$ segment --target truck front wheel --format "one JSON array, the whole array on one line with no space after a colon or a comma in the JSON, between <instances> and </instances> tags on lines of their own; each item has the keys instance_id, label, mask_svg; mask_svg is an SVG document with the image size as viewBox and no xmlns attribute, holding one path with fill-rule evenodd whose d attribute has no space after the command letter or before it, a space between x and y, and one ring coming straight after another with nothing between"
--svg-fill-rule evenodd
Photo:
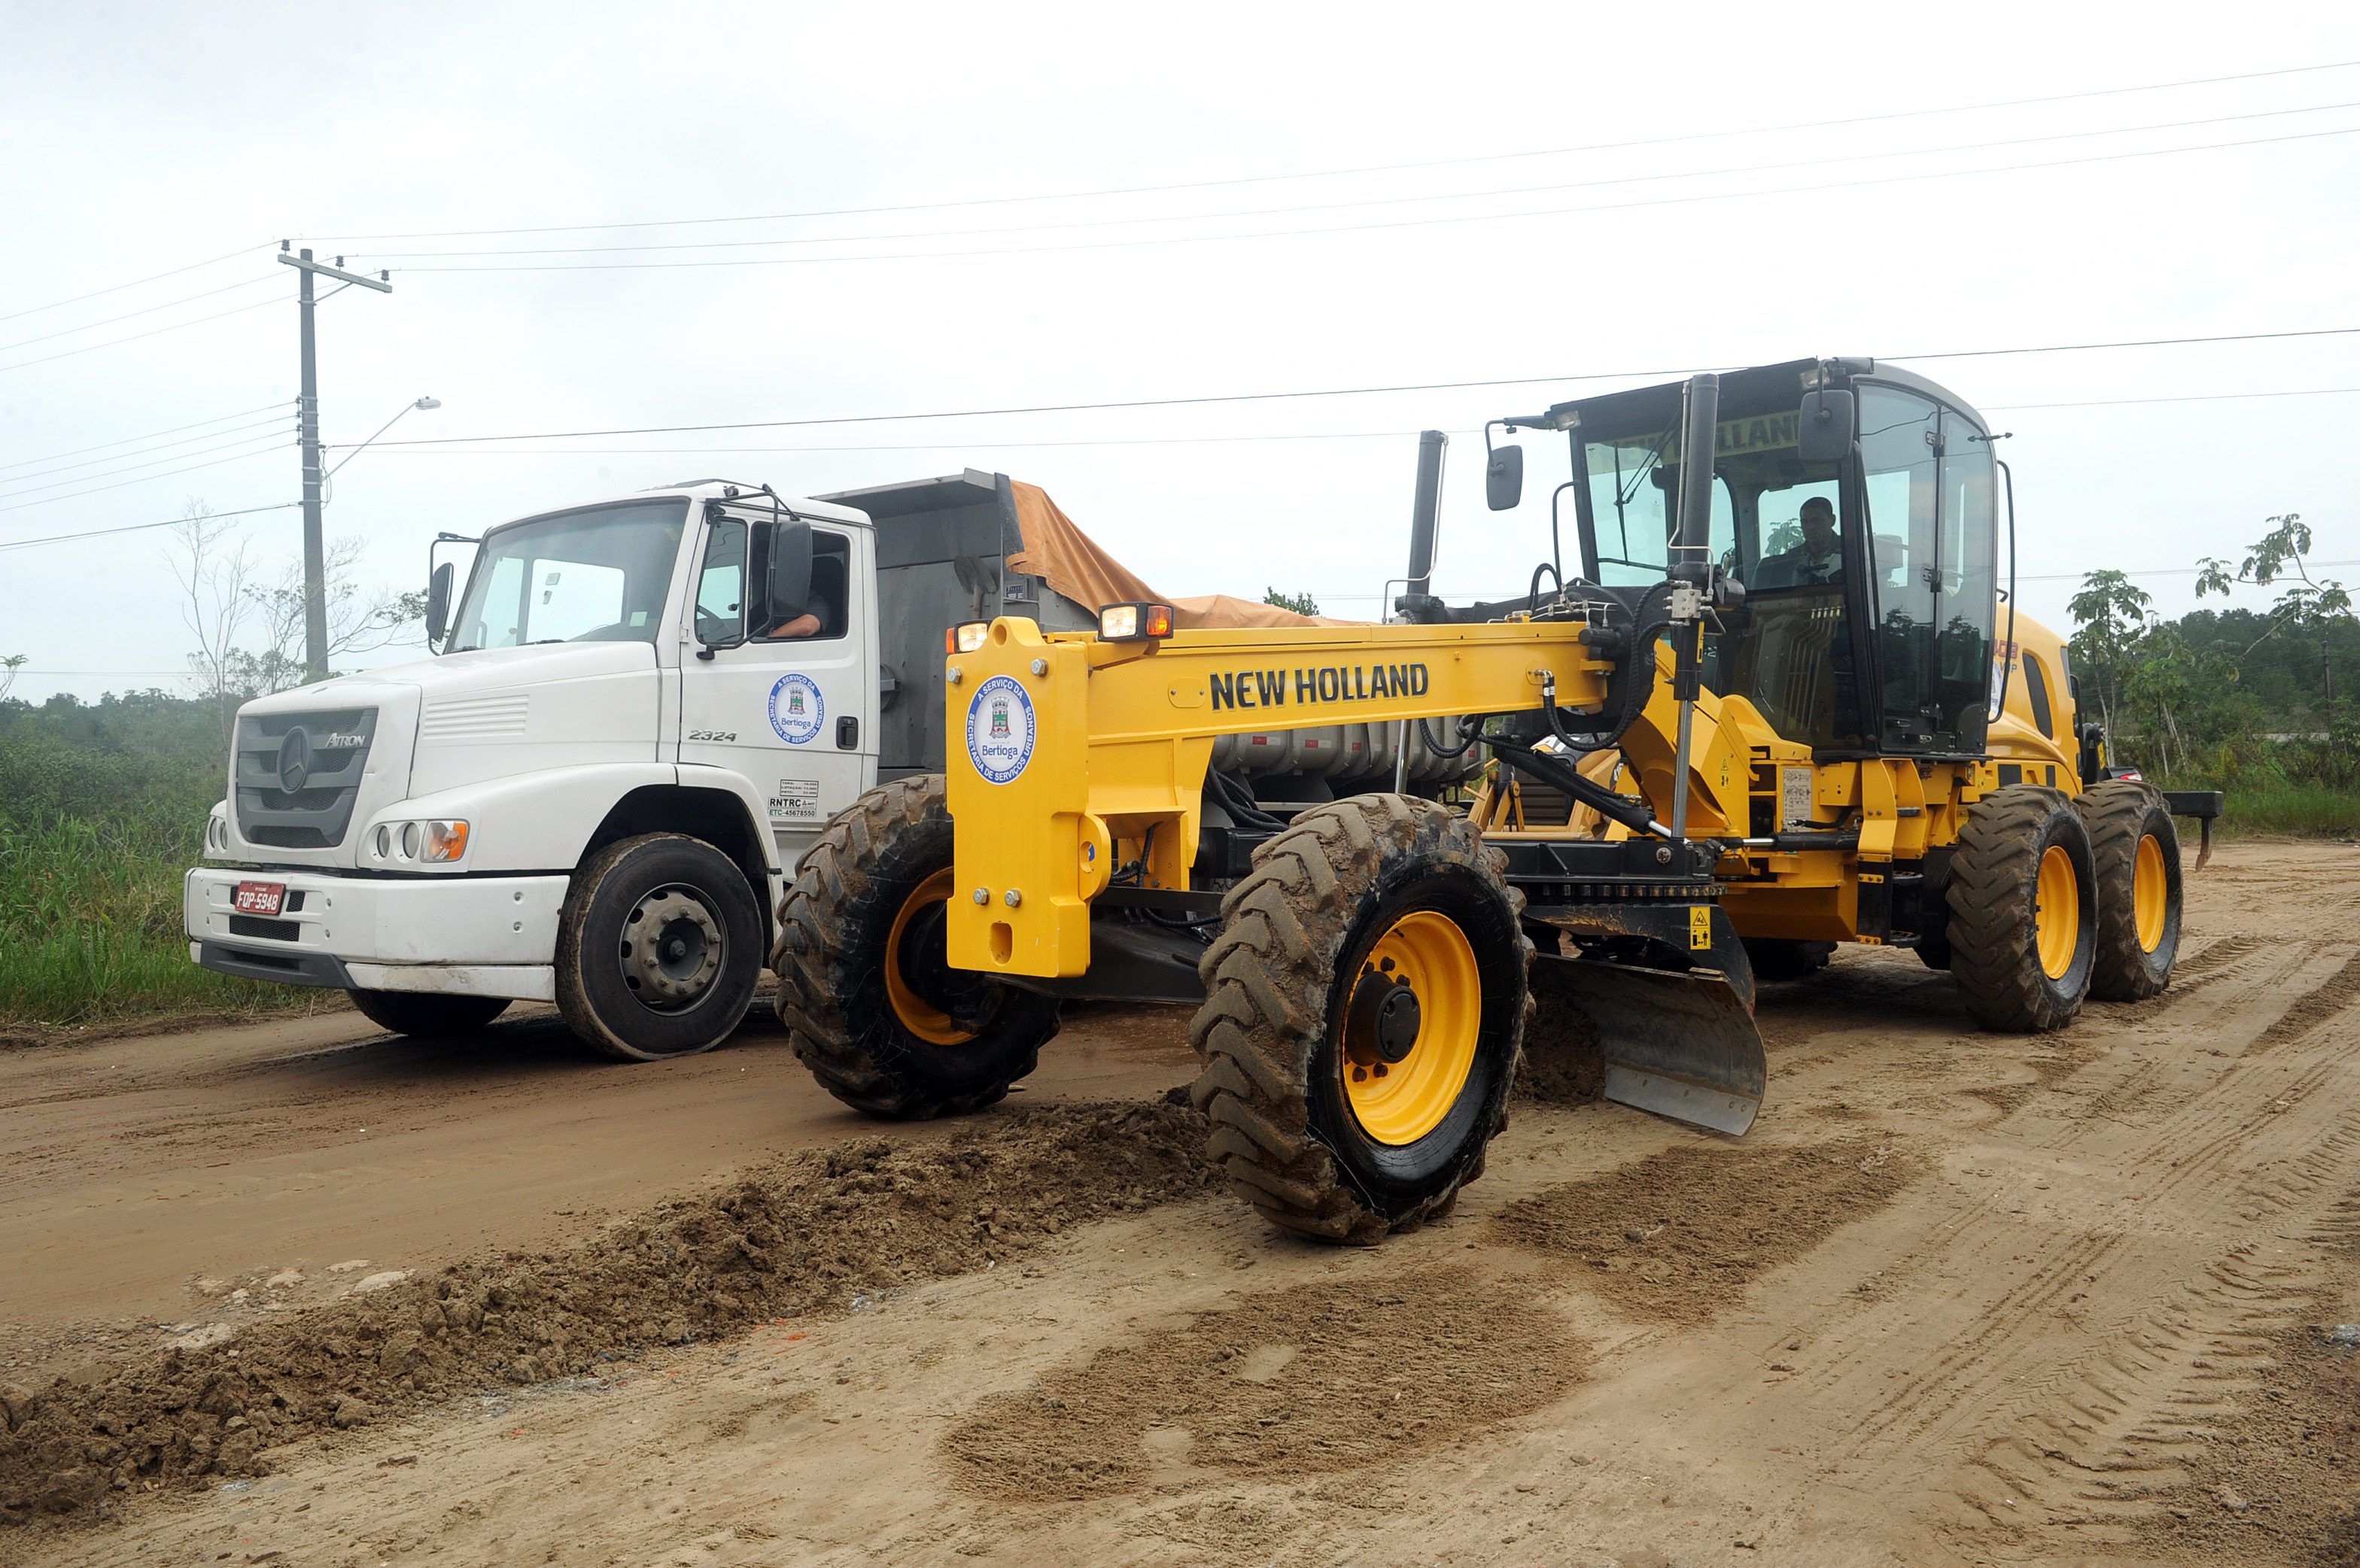
<instances>
[{"instance_id":1,"label":"truck front wheel","mask_svg":"<svg viewBox=\"0 0 2360 1568\"><path fill-rule=\"evenodd\" d=\"M739 868L712 845L683 834L657 833L625 839L595 852L575 873L561 914L555 968L556 1004L570 1028L594 1049L623 1060L648 1061L700 1053L719 1045L738 1028L752 1000L761 953L759 910Z\"/></svg>"}]
</instances>

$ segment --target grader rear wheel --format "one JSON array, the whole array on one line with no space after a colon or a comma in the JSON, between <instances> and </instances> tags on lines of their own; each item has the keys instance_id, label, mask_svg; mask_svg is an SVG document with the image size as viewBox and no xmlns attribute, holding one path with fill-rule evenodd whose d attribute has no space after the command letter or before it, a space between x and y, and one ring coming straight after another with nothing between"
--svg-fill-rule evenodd
<instances>
[{"instance_id":1,"label":"grader rear wheel","mask_svg":"<svg viewBox=\"0 0 2360 1568\"><path fill-rule=\"evenodd\" d=\"M1969 1010L1988 1028L2025 1033L2056 1029L2072 1018L2090 989L2098 934L2098 902L2089 835L2069 798L2051 789L2016 784L1989 794L1972 807L1952 863L1948 895L1950 967Z\"/></svg>"},{"instance_id":2,"label":"grader rear wheel","mask_svg":"<svg viewBox=\"0 0 2360 1568\"><path fill-rule=\"evenodd\" d=\"M2153 787L2131 779L2098 784L2079 797L2076 804L2089 833L2097 887L2097 936L2090 994L2106 1000L2139 1000L2157 995L2168 985L2181 929L2181 871L2176 829L2167 802Z\"/></svg>"},{"instance_id":3,"label":"grader rear wheel","mask_svg":"<svg viewBox=\"0 0 2360 1568\"><path fill-rule=\"evenodd\" d=\"M829 1092L854 1107L885 1117L921 1119L969 1111L996 1102L1036 1065L1039 1047L1057 1032L1056 1000L947 966L945 905L952 891L953 835L941 776L921 776L871 789L836 820L804 856L780 911L780 933L770 961L780 978L778 1007L797 1054Z\"/></svg>"},{"instance_id":4,"label":"grader rear wheel","mask_svg":"<svg viewBox=\"0 0 2360 1568\"><path fill-rule=\"evenodd\" d=\"M1525 975L1534 948L1520 928L1523 896L1503 882L1501 857L1468 822L1430 803L1393 794L1352 798L1306 813L1257 854L1258 868L1223 898L1224 929L1199 965L1208 995L1190 1030L1205 1063L1191 1095L1213 1123L1207 1148L1239 1192L1280 1228L1334 1241L1366 1244L1448 1213L1464 1184L1480 1175L1489 1141L1502 1129L1531 1006Z\"/></svg>"}]
</instances>

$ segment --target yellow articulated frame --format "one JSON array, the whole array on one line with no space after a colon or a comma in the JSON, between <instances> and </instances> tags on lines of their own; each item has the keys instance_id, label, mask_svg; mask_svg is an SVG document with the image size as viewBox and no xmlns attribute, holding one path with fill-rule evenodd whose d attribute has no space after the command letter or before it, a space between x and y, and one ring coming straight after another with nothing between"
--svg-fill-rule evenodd
<instances>
[{"instance_id":1,"label":"yellow articulated frame","mask_svg":"<svg viewBox=\"0 0 2360 1568\"><path fill-rule=\"evenodd\" d=\"M948 909L948 962L958 968L1041 977L1080 976L1090 966L1089 905L1121 867L1137 861L1140 886L1185 889L1200 828L1200 793L1215 736L1275 728L1442 717L1537 706L1545 671L1554 676L1559 703L1571 707L1602 703L1609 668L1579 643L1578 621L1182 632L1161 643L1104 642L1090 634L1044 634L1025 617L993 621L982 648L946 659L947 803L957 826L955 887Z\"/></svg>"}]
</instances>

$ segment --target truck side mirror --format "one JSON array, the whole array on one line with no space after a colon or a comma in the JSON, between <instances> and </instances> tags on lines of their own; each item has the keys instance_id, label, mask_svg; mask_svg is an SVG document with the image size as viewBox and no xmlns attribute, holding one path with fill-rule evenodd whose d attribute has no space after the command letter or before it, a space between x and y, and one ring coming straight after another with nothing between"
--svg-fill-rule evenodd
<instances>
[{"instance_id":1,"label":"truck side mirror","mask_svg":"<svg viewBox=\"0 0 2360 1568\"><path fill-rule=\"evenodd\" d=\"M808 609L813 565L813 542L809 523L801 518L789 517L774 524L767 580L768 613L773 626L803 614Z\"/></svg>"},{"instance_id":2,"label":"truck side mirror","mask_svg":"<svg viewBox=\"0 0 2360 1568\"><path fill-rule=\"evenodd\" d=\"M1492 448L1489 454L1486 475L1486 497L1488 508L1495 512L1513 509L1520 504L1524 476L1524 450L1520 445L1503 444Z\"/></svg>"},{"instance_id":3,"label":"truck side mirror","mask_svg":"<svg viewBox=\"0 0 2360 1568\"><path fill-rule=\"evenodd\" d=\"M1821 388L1806 393L1800 407L1797 431L1797 457L1803 463L1817 464L1840 462L1851 452L1854 428L1854 397L1850 390Z\"/></svg>"},{"instance_id":4,"label":"truck side mirror","mask_svg":"<svg viewBox=\"0 0 2360 1568\"><path fill-rule=\"evenodd\" d=\"M451 594L453 580L453 564L446 561L435 567L431 575L425 610L425 626L429 648L439 649L447 630Z\"/></svg>"}]
</instances>

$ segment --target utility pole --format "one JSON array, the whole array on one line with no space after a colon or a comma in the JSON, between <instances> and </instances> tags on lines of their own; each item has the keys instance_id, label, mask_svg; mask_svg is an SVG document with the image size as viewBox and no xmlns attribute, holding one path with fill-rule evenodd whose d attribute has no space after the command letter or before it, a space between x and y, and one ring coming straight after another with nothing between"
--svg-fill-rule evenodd
<instances>
[{"instance_id":1,"label":"utility pole","mask_svg":"<svg viewBox=\"0 0 2360 1568\"><path fill-rule=\"evenodd\" d=\"M313 275L322 274L381 292L390 293L389 278L384 271L373 279L315 261L309 247L291 255L284 240L278 260L300 269L300 390L299 415L304 522L304 580L307 681L319 681L328 676L328 636L325 606L322 472L316 374Z\"/></svg>"}]
</instances>

